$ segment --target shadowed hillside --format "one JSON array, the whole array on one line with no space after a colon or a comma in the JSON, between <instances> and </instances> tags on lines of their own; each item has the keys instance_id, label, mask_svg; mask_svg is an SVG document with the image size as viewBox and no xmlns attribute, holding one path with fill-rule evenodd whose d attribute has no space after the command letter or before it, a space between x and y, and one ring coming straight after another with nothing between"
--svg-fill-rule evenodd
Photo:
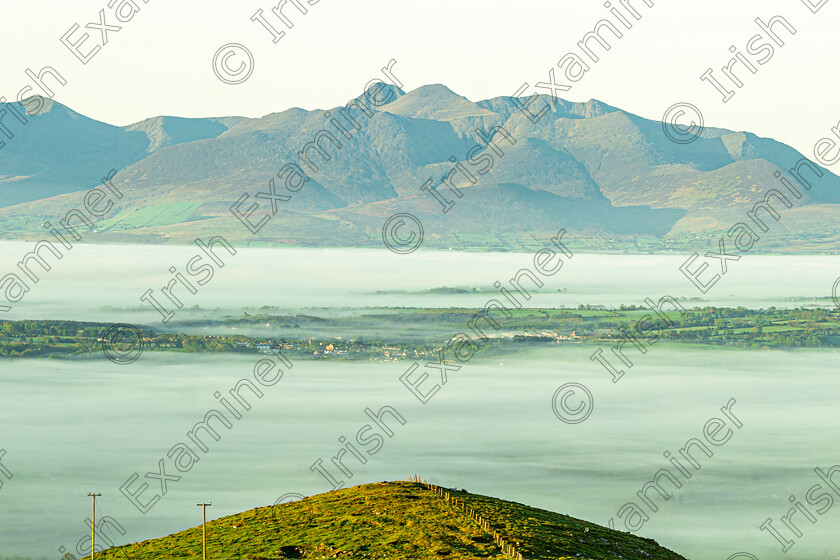
<instances>
[{"instance_id":1,"label":"shadowed hillside","mask_svg":"<svg viewBox=\"0 0 840 560\"><path fill-rule=\"evenodd\" d=\"M19 120L6 119L11 137L1 135L5 141L0 147L0 207L8 206L84 190L96 185L112 169L119 171L164 147L215 137L234 125L242 121L242 117L199 119L156 117L125 127L117 127L85 117L54 101L45 98L40 104L0 103L0 114L18 114ZM38 111L30 115L27 110Z\"/></svg>"}]
</instances>

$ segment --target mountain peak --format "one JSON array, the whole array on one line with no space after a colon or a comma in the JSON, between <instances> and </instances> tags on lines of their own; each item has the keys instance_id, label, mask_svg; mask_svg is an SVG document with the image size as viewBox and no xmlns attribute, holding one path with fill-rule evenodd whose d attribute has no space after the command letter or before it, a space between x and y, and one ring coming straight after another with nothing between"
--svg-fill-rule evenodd
<instances>
[{"instance_id":1,"label":"mountain peak","mask_svg":"<svg viewBox=\"0 0 840 560\"><path fill-rule=\"evenodd\" d=\"M412 90L411 94L420 94L436 100L448 97L452 97L460 99L465 99L464 97L457 94L444 84L438 83L431 84L426 84Z\"/></svg>"},{"instance_id":2,"label":"mountain peak","mask_svg":"<svg viewBox=\"0 0 840 560\"><path fill-rule=\"evenodd\" d=\"M409 117L439 120L448 120L467 117L476 117L491 116L496 113L485 109L454 92L444 85L440 84L431 84L419 87L406 94L399 99L387 105L387 111L393 114Z\"/></svg>"},{"instance_id":3,"label":"mountain peak","mask_svg":"<svg viewBox=\"0 0 840 560\"><path fill-rule=\"evenodd\" d=\"M19 109L16 112L21 113L26 112L28 117L37 116L42 116L53 112L64 115L70 115L76 117L81 116L67 107L49 97L37 96L31 96L19 102L6 102L0 103L0 106L16 105ZM40 97L40 102L35 100L34 97Z\"/></svg>"},{"instance_id":4,"label":"mountain peak","mask_svg":"<svg viewBox=\"0 0 840 560\"><path fill-rule=\"evenodd\" d=\"M150 153L168 146L210 138L214 138L228 130L229 126L240 121L236 118L203 119L175 117L171 116L158 116L135 123L124 128L129 131L141 131L149 138L149 146L146 151Z\"/></svg>"},{"instance_id":5,"label":"mountain peak","mask_svg":"<svg viewBox=\"0 0 840 560\"><path fill-rule=\"evenodd\" d=\"M619 111L619 109L615 107L596 99L592 98L583 104L583 105L587 112L586 117L590 118L603 115L609 113Z\"/></svg>"}]
</instances>

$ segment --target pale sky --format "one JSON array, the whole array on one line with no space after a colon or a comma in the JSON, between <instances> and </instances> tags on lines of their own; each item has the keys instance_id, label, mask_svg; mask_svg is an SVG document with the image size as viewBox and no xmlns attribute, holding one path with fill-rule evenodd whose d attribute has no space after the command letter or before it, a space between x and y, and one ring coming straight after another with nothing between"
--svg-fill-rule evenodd
<instances>
[{"instance_id":1,"label":"pale sky","mask_svg":"<svg viewBox=\"0 0 840 560\"><path fill-rule=\"evenodd\" d=\"M290 3L282 11L294 25L290 30L270 12L277 2L261 1L135 0L140 9L119 31L107 33L108 41L85 66L59 40L75 23L81 26L68 40L75 41L86 31L90 36L81 49L85 52L102 41L99 29L85 29L86 23L99 23L99 11L104 9L107 25L119 24L107 0L42 0L34 7L21 2L4 2L0 38L0 95L12 100L29 81L24 70L53 66L68 81L64 87L53 82L56 100L87 116L120 126L156 115L201 116L240 115L254 117L296 106L308 109L333 107L357 95L390 59L398 60L393 70L407 91L428 83L442 83L473 101L513 93L524 83L548 82L548 72L567 52L581 53L577 43L603 17L618 22L603 2L467 0L316 0L304 16ZM652 8L642 0L628 0L641 17L619 40L606 35L614 47L608 52L597 50L600 61L562 97L576 102L595 98L657 121L671 104L685 100L701 108L707 125L748 131L782 140L811 157L815 142L840 121L840 79L835 58L840 49L840 0L827 1L816 15L805 5L819 0L706 0L699 2L656 0ZM731 44L744 52L751 37L761 32L754 21L757 16L767 21L780 14L798 30L792 37L779 24L774 28L785 44L763 66L754 62L764 55L747 55L758 71L754 75L739 67L744 85L729 102L699 77L710 67L718 74L731 58ZM223 44L242 43L254 54L253 74L240 85L223 84L213 73L212 56ZM287 34L275 44L267 30L249 19L259 9ZM557 68L556 81L565 81Z\"/></svg>"}]
</instances>

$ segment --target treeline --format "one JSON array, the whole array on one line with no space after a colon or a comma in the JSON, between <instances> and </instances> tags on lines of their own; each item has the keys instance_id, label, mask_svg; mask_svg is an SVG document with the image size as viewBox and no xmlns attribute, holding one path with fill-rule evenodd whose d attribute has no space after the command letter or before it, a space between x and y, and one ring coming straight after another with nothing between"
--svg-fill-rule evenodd
<instances>
[{"instance_id":1,"label":"treeline","mask_svg":"<svg viewBox=\"0 0 840 560\"><path fill-rule=\"evenodd\" d=\"M760 310L747 309L742 307L734 308L705 307L692 309L681 315L672 314L671 318L676 323L675 327L664 330L663 338L672 342L716 345L749 348L805 348L840 347L840 312L828 309L778 309L774 307ZM628 326L633 330L637 323L633 321L628 324L618 323L617 328Z\"/></svg>"},{"instance_id":2,"label":"treeline","mask_svg":"<svg viewBox=\"0 0 840 560\"><path fill-rule=\"evenodd\" d=\"M108 341L109 332L115 325L108 323L43 320L26 320L24 321L0 321L0 357L70 357L102 352L103 344L119 342L114 340ZM134 327L133 329L144 349L157 350L177 350L189 352L247 352L254 353L258 351L250 342L249 338L241 335L227 336L191 335L179 333L159 333L148 327Z\"/></svg>"},{"instance_id":3,"label":"treeline","mask_svg":"<svg viewBox=\"0 0 840 560\"><path fill-rule=\"evenodd\" d=\"M277 335L256 337L240 335L197 335L157 331L149 327L138 327L144 349L156 351L251 353L281 350L290 357L313 359L348 360L380 359L389 360L433 357L448 338L459 333L471 333L470 323L476 324L491 337L492 353L509 351L528 345L612 342L624 332L636 332L638 322L654 314L643 307L622 306L618 309L603 309L598 306L582 306L577 309L513 309L510 318L495 308L486 315L498 323L498 329L477 309L432 309L394 308L360 315L326 318L309 315L250 315L202 323L203 328L209 329L213 325L246 325L263 328L267 325ZM832 348L840 346L840 312L824 308L764 309L696 307L685 311L669 311L668 316L674 323L662 329L661 337L670 342L753 348ZM72 321L25 320L21 321L0 321L0 357L69 357L101 352L104 338L113 324ZM317 338L293 334L304 323ZM650 321L640 329L651 329ZM371 331L366 335L357 334L365 330Z\"/></svg>"}]
</instances>

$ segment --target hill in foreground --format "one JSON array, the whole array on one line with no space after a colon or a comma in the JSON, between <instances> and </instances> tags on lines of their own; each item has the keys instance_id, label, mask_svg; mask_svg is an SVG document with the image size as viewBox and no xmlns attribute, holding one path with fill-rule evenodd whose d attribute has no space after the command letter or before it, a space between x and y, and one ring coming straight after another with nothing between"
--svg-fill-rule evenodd
<instances>
[{"instance_id":1,"label":"hill in foreground","mask_svg":"<svg viewBox=\"0 0 840 560\"><path fill-rule=\"evenodd\" d=\"M246 558L254 560L273 558L460 559L489 558L577 559L686 560L679 555L658 545L655 541L616 531L568 516L500 499L411 482L380 482L326 493L275 506L262 507L207 522L208 558ZM201 526L161 538L112 548L96 556L102 560L119 559L135 560L201 558Z\"/></svg>"}]
</instances>

